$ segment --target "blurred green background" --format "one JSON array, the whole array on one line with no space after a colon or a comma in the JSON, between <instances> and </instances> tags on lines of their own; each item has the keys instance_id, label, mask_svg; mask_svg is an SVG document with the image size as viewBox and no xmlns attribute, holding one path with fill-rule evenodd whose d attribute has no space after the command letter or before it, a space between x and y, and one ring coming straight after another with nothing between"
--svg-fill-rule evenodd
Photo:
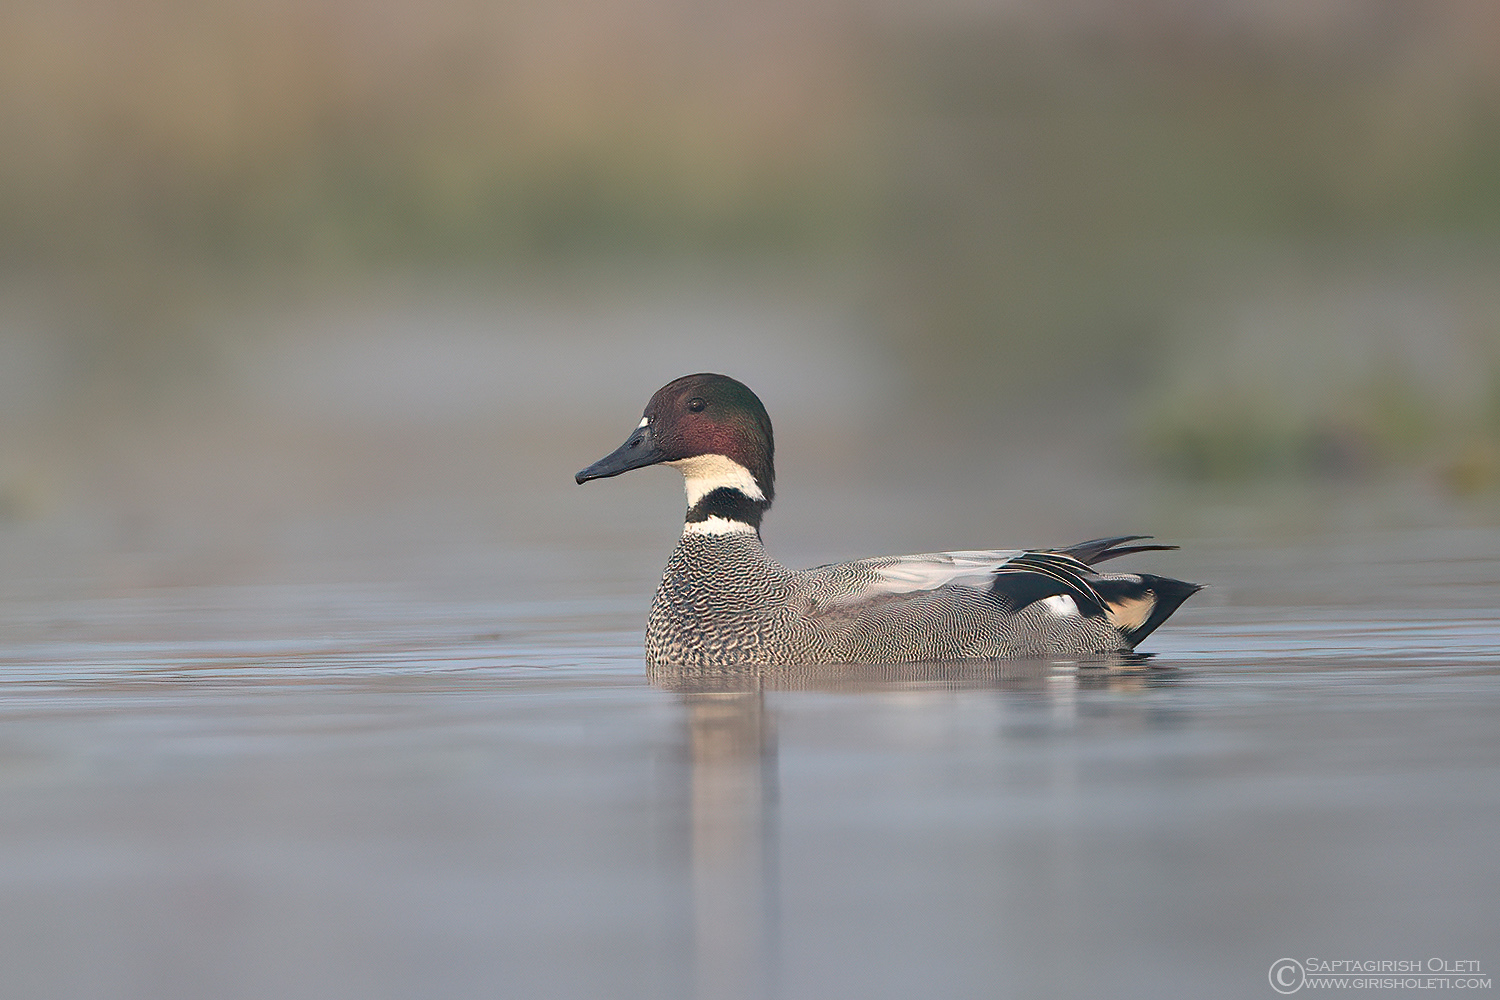
<instances>
[{"instance_id":1,"label":"blurred green background","mask_svg":"<svg viewBox=\"0 0 1500 1000\"><path fill-rule=\"evenodd\" d=\"M108 494L124 478L236 458L255 436L269 453L333 424L518 426L541 451L551 429L614 412L620 435L655 385L686 370L734 365L781 413L816 396L845 423L903 428L918 441L1053 440L1169 480L1213 483L1410 478L1446 496L1490 503L1500 479L1500 10L1491 0L1155 0L689 3L678 0L581 0L567 4L324 0L8 0L0 17L0 506L13 518L44 512L72 490ZM565 466L592 460L593 438Z\"/></svg>"}]
</instances>

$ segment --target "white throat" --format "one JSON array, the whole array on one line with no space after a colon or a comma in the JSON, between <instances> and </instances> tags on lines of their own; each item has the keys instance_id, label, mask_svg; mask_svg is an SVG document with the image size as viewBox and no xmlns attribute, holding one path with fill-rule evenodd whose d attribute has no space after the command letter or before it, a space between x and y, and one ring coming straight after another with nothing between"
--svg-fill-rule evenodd
<instances>
[{"instance_id":1,"label":"white throat","mask_svg":"<svg viewBox=\"0 0 1500 1000\"><path fill-rule=\"evenodd\" d=\"M722 455L706 454L665 463L678 468L684 476L688 507L692 507L715 489L726 488L737 490L753 500L765 500L765 496L750 471L740 464Z\"/></svg>"}]
</instances>

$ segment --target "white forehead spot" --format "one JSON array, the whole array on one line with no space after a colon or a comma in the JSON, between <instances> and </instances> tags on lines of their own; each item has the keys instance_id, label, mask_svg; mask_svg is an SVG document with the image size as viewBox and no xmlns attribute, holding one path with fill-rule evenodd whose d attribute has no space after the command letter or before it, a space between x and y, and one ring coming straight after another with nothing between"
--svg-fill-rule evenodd
<instances>
[{"instance_id":1,"label":"white forehead spot","mask_svg":"<svg viewBox=\"0 0 1500 1000\"><path fill-rule=\"evenodd\" d=\"M644 416L640 422L637 426L637 429L644 428L649 425L649 417Z\"/></svg>"},{"instance_id":2,"label":"white forehead spot","mask_svg":"<svg viewBox=\"0 0 1500 1000\"><path fill-rule=\"evenodd\" d=\"M1044 598L1041 602L1050 612L1059 617L1077 616L1079 612L1075 600L1069 595L1063 594Z\"/></svg>"},{"instance_id":3,"label":"white forehead spot","mask_svg":"<svg viewBox=\"0 0 1500 1000\"><path fill-rule=\"evenodd\" d=\"M756 533L756 528L746 523L713 515L702 521L688 522L684 524L683 535L718 535L745 532L746 533Z\"/></svg>"},{"instance_id":4,"label":"white forehead spot","mask_svg":"<svg viewBox=\"0 0 1500 1000\"><path fill-rule=\"evenodd\" d=\"M679 469L685 477L685 486L689 508L693 506L700 500L715 489L727 487L738 491L755 500L764 500L765 496L748 469L725 456L716 454L705 454L666 463Z\"/></svg>"}]
</instances>

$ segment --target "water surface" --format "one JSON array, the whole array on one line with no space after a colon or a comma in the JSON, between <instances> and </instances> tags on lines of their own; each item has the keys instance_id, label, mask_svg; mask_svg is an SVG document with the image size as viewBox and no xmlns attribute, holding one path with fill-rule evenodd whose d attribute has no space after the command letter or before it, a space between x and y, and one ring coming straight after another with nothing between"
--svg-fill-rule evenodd
<instances>
[{"instance_id":1,"label":"water surface","mask_svg":"<svg viewBox=\"0 0 1500 1000\"><path fill-rule=\"evenodd\" d=\"M1500 900L1494 831L1500 827L1500 544L1488 530L1409 528L1294 545L1201 540L1153 567L1213 583L1148 644L1155 656L1131 669L1032 663L646 675L639 642L658 538L584 552L496 537L466 545L309 546L259 575L241 570L226 582L182 582L129 556L87 574L25 526L13 528L0 668L0 959L7 997L713 997L1268 996L1267 967L1281 956L1500 961L1493 927Z\"/></svg>"}]
</instances>

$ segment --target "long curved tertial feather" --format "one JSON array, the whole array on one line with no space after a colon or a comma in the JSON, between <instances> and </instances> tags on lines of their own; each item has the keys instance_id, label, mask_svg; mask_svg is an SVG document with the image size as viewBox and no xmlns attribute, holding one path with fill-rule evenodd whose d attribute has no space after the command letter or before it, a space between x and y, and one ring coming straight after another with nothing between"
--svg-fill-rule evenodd
<instances>
[{"instance_id":1,"label":"long curved tertial feather","mask_svg":"<svg viewBox=\"0 0 1500 1000\"><path fill-rule=\"evenodd\" d=\"M1146 551L1163 551L1176 550L1180 546L1164 544L1153 544L1121 547L1127 542L1151 538L1147 535L1127 535L1092 540L1048 551L1069 556L1085 564L1089 565L1119 557Z\"/></svg>"},{"instance_id":2,"label":"long curved tertial feather","mask_svg":"<svg viewBox=\"0 0 1500 1000\"><path fill-rule=\"evenodd\" d=\"M1064 587L1063 592L1073 596L1083 614L1105 614L1105 602L1103 598L1085 576L1089 571L1087 565L1072 557L1058 552L1042 551L1028 551L1010 561L998 570L998 574L1035 573L1049 578Z\"/></svg>"}]
</instances>

